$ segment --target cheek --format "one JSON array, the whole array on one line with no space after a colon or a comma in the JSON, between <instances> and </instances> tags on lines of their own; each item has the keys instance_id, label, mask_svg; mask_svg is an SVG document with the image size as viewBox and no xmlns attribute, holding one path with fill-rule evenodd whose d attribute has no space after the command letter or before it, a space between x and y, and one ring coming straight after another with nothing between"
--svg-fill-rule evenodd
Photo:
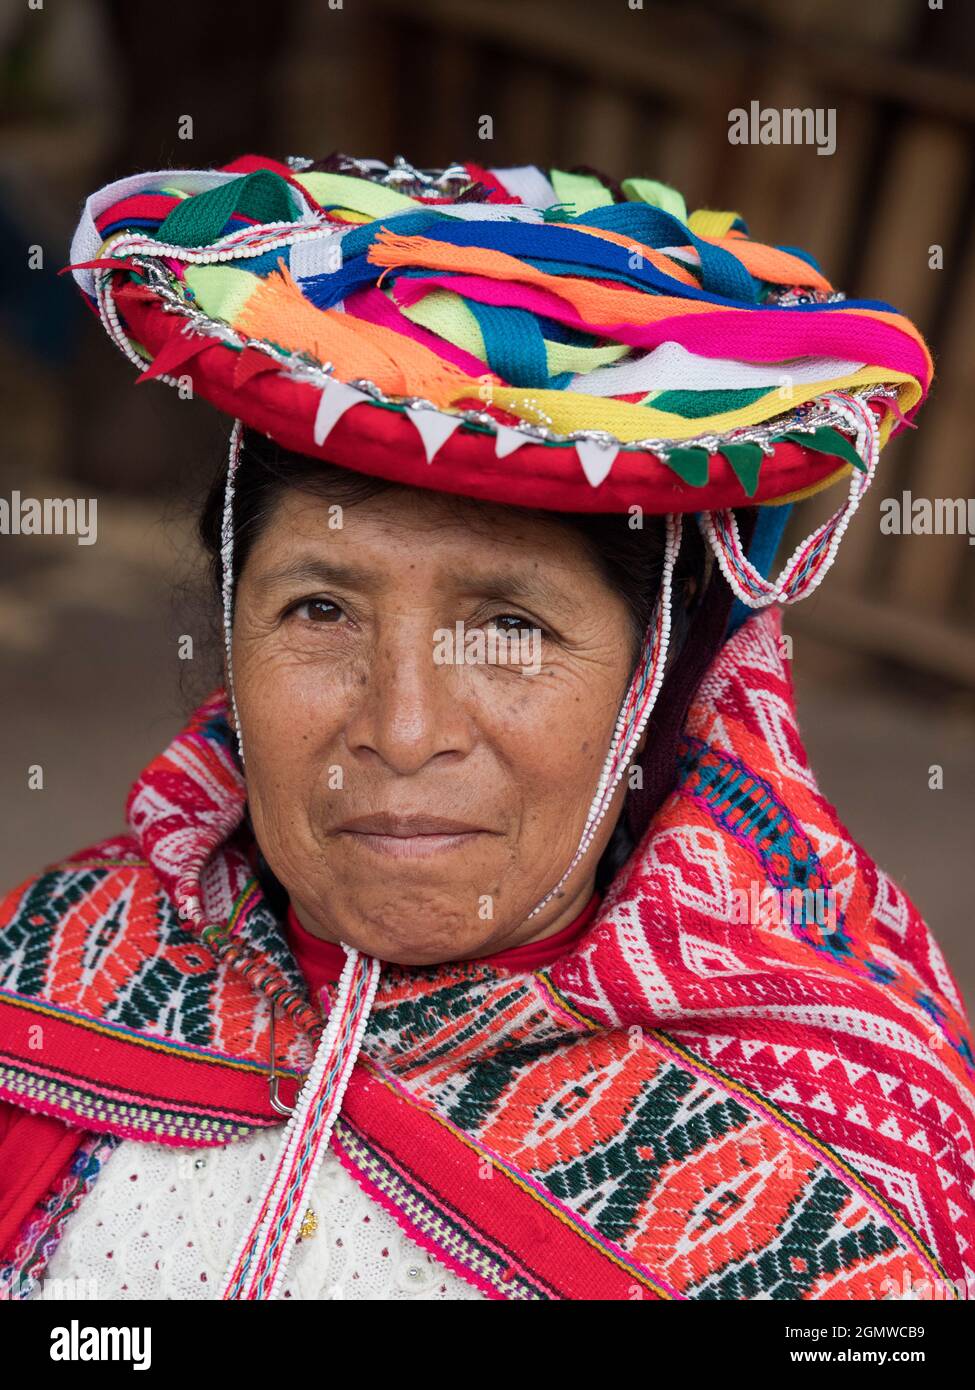
<instances>
[{"instance_id":1,"label":"cheek","mask_svg":"<svg viewBox=\"0 0 975 1390\"><path fill-rule=\"evenodd\" d=\"M621 697L615 681L602 671L572 671L551 666L534 676L515 677L482 695L481 716L493 745L519 788L525 809L550 818L554 810L562 823L572 823L574 810L586 811L609 744Z\"/></svg>"},{"instance_id":2,"label":"cheek","mask_svg":"<svg viewBox=\"0 0 975 1390\"><path fill-rule=\"evenodd\" d=\"M252 653L235 671L235 695L242 728L249 799L256 824L261 821L267 834L280 833L286 824L289 835L300 834L301 821L306 820L339 758L334 756L358 682L350 669L323 669L320 663L266 650Z\"/></svg>"},{"instance_id":3,"label":"cheek","mask_svg":"<svg viewBox=\"0 0 975 1390\"><path fill-rule=\"evenodd\" d=\"M270 639L241 644L241 655L234 644L234 679L236 699L247 745L277 740L283 748L293 748L301 742L320 743L341 727L366 677L365 670L358 671L356 661L343 652L325 662L316 652L302 652L280 642Z\"/></svg>"}]
</instances>

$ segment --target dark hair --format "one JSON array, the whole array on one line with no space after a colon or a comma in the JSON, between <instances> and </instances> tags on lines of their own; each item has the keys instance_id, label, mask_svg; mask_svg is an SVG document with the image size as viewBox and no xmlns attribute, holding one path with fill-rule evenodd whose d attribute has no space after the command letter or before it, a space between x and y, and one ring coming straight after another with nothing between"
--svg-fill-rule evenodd
<instances>
[{"instance_id":1,"label":"dark hair","mask_svg":"<svg viewBox=\"0 0 975 1390\"><path fill-rule=\"evenodd\" d=\"M345 508L406 485L359 473L283 449L260 433L244 430L233 503L234 591L253 545L269 522L282 493L291 488L305 489ZM637 664L661 582L665 534L663 517L644 517L642 526L632 526L626 513L569 513L511 505L510 511L564 526L581 537L607 583L623 598L629 615L632 635L630 674ZM675 572L669 661L673 662L684 643L692 615L710 578L709 554L695 525L686 526ZM214 480L199 517L198 532L209 559L212 589L221 602L221 540L226 474L224 467ZM605 888L636 845L622 814L597 868L597 887ZM466 499L458 499L458 505L468 505Z\"/></svg>"}]
</instances>

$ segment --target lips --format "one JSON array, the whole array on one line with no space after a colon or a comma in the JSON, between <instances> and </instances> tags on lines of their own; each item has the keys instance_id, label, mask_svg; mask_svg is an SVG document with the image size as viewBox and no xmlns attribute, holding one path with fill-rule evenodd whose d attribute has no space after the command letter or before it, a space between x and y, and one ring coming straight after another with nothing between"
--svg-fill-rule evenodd
<instances>
[{"instance_id":1,"label":"lips","mask_svg":"<svg viewBox=\"0 0 975 1390\"><path fill-rule=\"evenodd\" d=\"M393 815L388 813L376 813L350 819L339 826L338 831L401 838L409 838L428 835L434 836L483 833L485 828L455 819L423 814Z\"/></svg>"},{"instance_id":2,"label":"lips","mask_svg":"<svg viewBox=\"0 0 975 1390\"><path fill-rule=\"evenodd\" d=\"M348 842L366 851L395 859L415 859L426 858L453 850L468 848L480 835L493 833L481 827L455 819L418 813L403 815L376 813L350 819L338 827L336 833L346 837Z\"/></svg>"}]
</instances>

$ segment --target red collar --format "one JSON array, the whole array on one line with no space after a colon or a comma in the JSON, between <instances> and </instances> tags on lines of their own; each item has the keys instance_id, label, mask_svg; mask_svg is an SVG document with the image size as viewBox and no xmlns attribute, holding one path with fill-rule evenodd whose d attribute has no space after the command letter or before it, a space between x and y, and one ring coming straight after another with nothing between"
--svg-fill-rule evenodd
<instances>
[{"instance_id":1,"label":"red collar","mask_svg":"<svg viewBox=\"0 0 975 1390\"><path fill-rule=\"evenodd\" d=\"M533 971L556 960L575 943L593 919L601 901L601 894L596 891L580 914L555 934L538 940L521 944L478 959L478 963L520 971ZM301 924L289 902L286 918L286 935L297 962L315 996L324 984L338 981L347 956L341 946L313 935Z\"/></svg>"}]
</instances>

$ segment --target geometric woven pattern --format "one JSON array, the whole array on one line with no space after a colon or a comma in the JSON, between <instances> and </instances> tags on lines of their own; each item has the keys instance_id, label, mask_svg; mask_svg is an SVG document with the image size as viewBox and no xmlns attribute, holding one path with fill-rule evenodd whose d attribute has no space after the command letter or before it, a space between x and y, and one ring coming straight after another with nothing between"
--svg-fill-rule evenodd
<instances>
[{"instance_id":1,"label":"geometric woven pattern","mask_svg":"<svg viewBox=\"0 0 975 1390\"><path fill-rule=\"evenodd\" d=\"M680 750L679 780L575 947L543 971L518 973L484 963L385 968L332 1141L347 1167L420 1243L495 1298L878 1298L970 1278L975 1230L975 1072L971 1037L951 974L915 906L854 841L818 788L798 734L790 675L780 655L780 609L747 620L716 658L691 705ZM267 1101L267 1026L271 997L279 1002L277 1051L287 1083L307 1068L323 1022L289 954L283 930L254 881L242 830L243 785L219 693L136 782L128 805L133 834L83 853L23 885L0 908L0 1096L105 1136L199 1146L225 1143L279 1120ZM34 1224L28 1245L48 1248L54 1236ZM42 1049L26 1042L33 1022L45 1030Z\"/></svg>"}]
</instances>

